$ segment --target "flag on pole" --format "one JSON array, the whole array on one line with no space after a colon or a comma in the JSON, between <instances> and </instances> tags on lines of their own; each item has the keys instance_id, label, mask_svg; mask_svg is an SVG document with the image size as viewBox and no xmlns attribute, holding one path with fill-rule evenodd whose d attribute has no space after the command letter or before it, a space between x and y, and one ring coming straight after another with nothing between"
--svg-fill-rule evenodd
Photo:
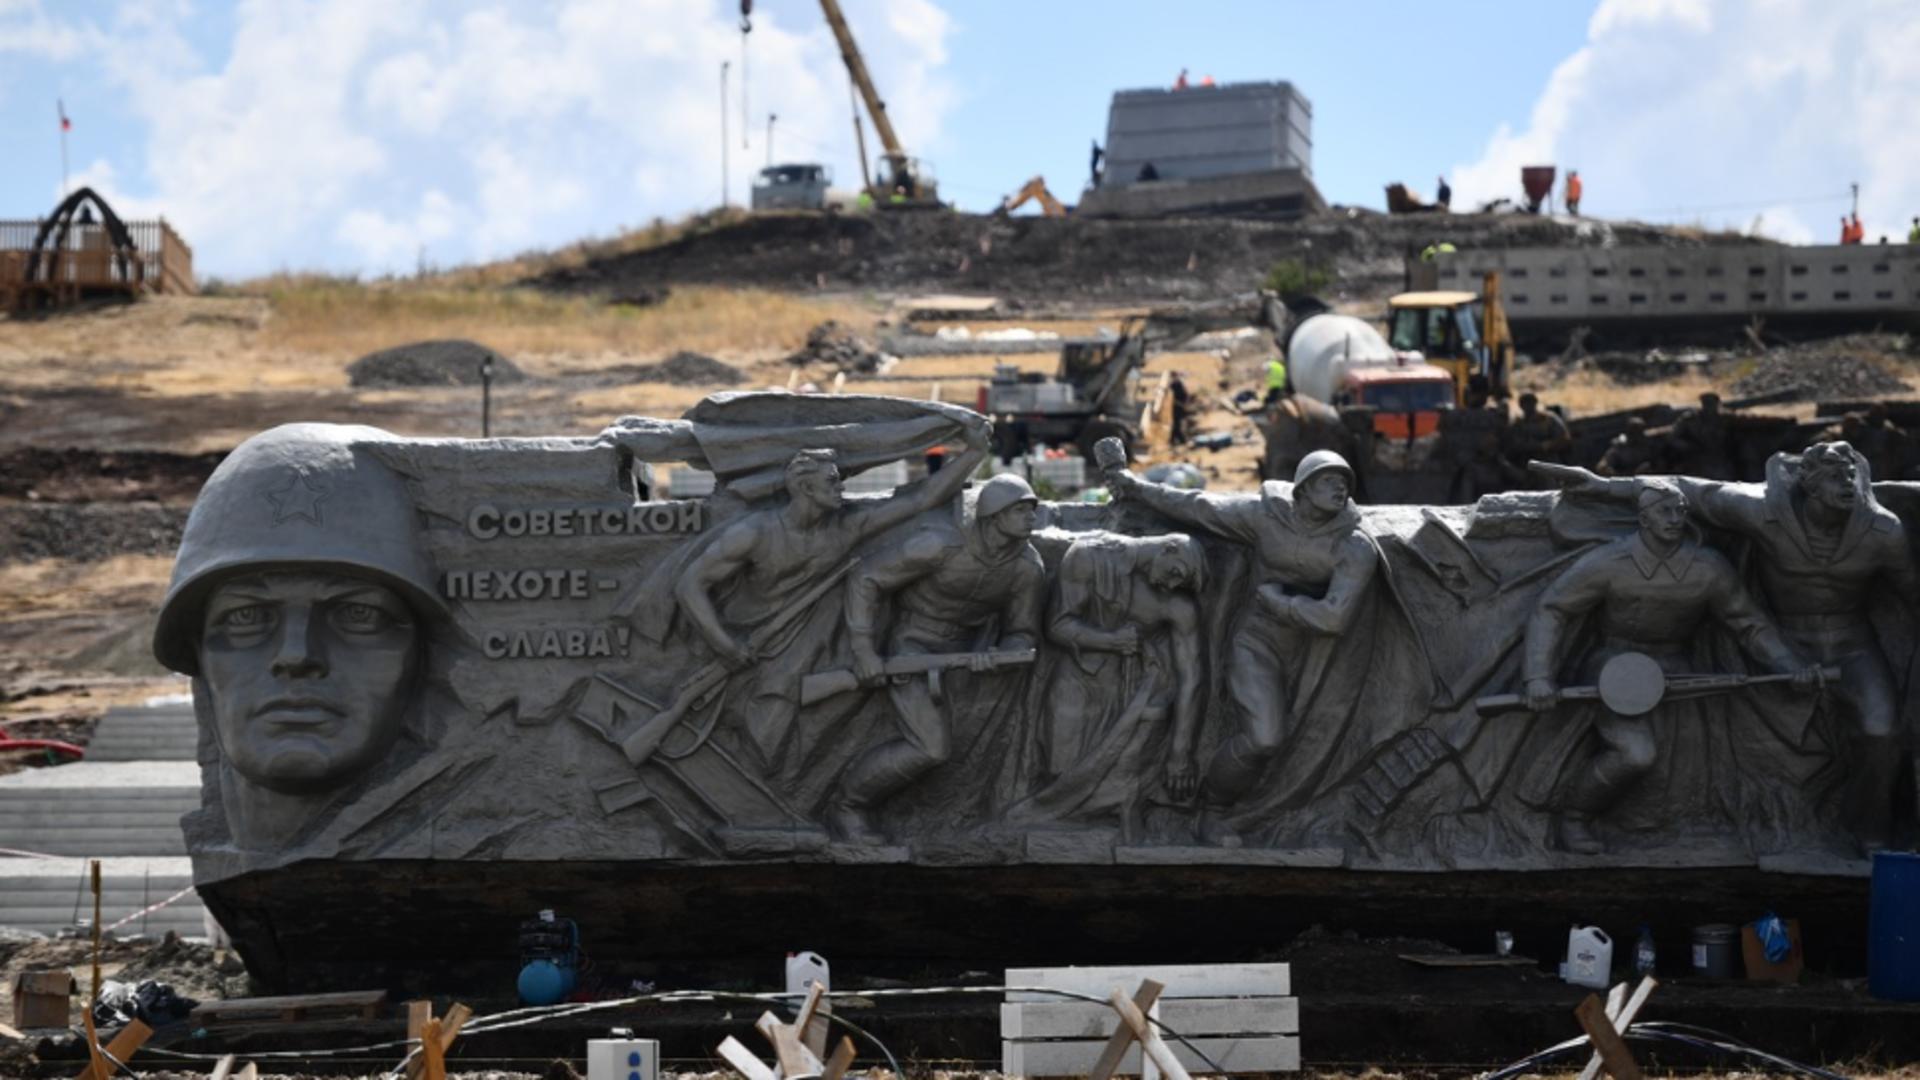
<instances>
[{"instance_id":1,"label":"flag on pole","mask_svg":"<svg viewBox=\"0 0 1920 1080\"><path fill-rule=\"evenodd\" d=\"M63 100L57 99L57 106L62 133L71 131L71 121L65 113Z\"/></svg>"}]
</instances>

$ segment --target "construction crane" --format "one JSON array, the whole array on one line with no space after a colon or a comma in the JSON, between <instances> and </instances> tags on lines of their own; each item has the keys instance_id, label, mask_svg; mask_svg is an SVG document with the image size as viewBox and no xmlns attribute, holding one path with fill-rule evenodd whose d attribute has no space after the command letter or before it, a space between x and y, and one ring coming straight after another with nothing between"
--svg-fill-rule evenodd
<instances>
[{"instance_id":1,"label":"construction crane","mask_svg":"<svg viewBox=\"0 0 1920 1080\"><path fill-rule=\"evenodd\" d=\"M936 182L927 166L907 154L896 133L837 0L820 0L823 13L835 37L852 80L864 101L883 148L876 179L869 185L868 193L877 207L940 207Z\"/></svg>"}]
</instances>

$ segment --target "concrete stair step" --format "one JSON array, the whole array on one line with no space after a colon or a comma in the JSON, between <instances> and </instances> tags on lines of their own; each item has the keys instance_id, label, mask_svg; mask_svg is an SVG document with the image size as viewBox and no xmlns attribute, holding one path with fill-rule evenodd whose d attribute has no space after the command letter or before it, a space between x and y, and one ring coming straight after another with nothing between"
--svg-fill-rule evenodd
<instances>
[{"instance_id":1,"label":"concrete stair step","mask_svg":"<svg viewBox=\"0 0 1920 1080\"><path fill-rule=\"evenodd\" d=\"M180 813L165 812L143 806L136 814L112 808L101 808L85 804L71 808L15 810L0 811L0 835L19 835L23 830L130 825L166 824L178 829L181 814L196 807L198 803L184 804Z\"/></svg>"}]
</instances>

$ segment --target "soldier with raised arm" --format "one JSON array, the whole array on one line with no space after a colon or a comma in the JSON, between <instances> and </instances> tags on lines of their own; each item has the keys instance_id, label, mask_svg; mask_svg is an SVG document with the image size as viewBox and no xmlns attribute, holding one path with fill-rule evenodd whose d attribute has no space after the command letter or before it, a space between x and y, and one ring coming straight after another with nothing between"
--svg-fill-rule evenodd
<instances>
[{"instance_id":1,"label":"soldier with raised arm","mask_svg":"<svg viewBox=\"0 0 1920 1080\"><path fill-rule=\"evenodd\" d=\"M1343 634L1356 618L1380 564L1379 548L1362 529L1358 512L1349 499L1355 475L1343 457L1331 451L1315 451L1300 462L1291 485L1268 480L1259 496L1219 496L1183 491L1139 479L1125 468L1124 450L1113 440L1103 440L1099 458L1115 497L1135 500L1172 520L1246 546L1252 559L1254 596L1235 633L1226 668L1228 693L1240 712L1240 729L1219 745L1207 767L1201 790L1200 836L1204 843L1237 847L1243 840L1223 817L1251 793L1297 723L1296 703L1313 699L1314 682L1325 673L1327 649L1312 650L1316 639L1327 643Z\"/></svg>"},{"instance_id":2,"label":"soldier with raised arm","mask_svg":"<svg viewBox=\"0 0 1920 1080\"><path fill-rule=\"evenodd\" d=\"M745 645L745 636L794 602L848 561L862 542L952 500L985 456L991 429L983 417L966 430L967 451L939 473L887 499L845 502L834 451L800 450L786 466L786 504L752 512L724 527L686 566L674 586L674 597L693 628L723 663L737 672L750 667L748 692L737 699L747 735L767 763L778 759L798 708L798 679L813 667L832 635L803 618L794 620L790 633L757 655Z\"/></svg>"},{"instance_id":3,"label":"soldier with raised arm","mask_svg":"<svg viewBox=\"0 0 1920 1080\"><path fill-rule=\"evenodd\" d=\"M1894 799L1903 757L1902 713L1896 682L1870 622L1869 612L1877 590L1889 590L1910 609L1920 601L1920 576L1901 520L1874 500L1864 459L1846 442L1815 443L1802 454L1776 454L1768 463L1765 485L1668 478L1686 497L1691 513L1707 525L1738 534L1754 545L1760 593L1790 646L1811 662L1839 666L1844 676L1827 690L1849 718L1853 742L1845 756L1850 783L1850 824L1864 851L1886 845L1892 828ZM1605 479L1579 468L1535 464L1533 468L1562 482L1569 492L1637 500L1644 479Z\"/></svg>"},{"instance_id":4,"label":"soldier with raised arm","mask_svg":"<svg viewBox=\"0 0 1920 1080\"><path fill-rule=\"evenodd\" d=\"M1524 659L1527 707L1542 713L1557 705L1556 667L1573 628L1583 617L1598 620L1599 645L1576 666L1591 680L1611 658L1631 651L1650 657L1668 674L1689 674L1699 633L1714 623L1725 628L1749 655L1805 687L1819 677L1783 641L1779 631L1747 593L1728 559L1688 537L1686 496L1669 480L1648 480L1637 485L1638 532L1584 554L1548 587L1526 629ZM1552 761L1523 783L1523 798L1548 804L1556 813L1559 846L1578 854L1597 854L1605 849L1592 824L1653 768L1658 758L1660 724L1675 706L1671 703L1646 716L1622 717L1596 707L1586 715L1597 738L1589 751L1574 750L1575 761ZM1569 728L1563 746L1587 746L1580 729Z\"/></svg>"},{"instance_id":5,"label":"soldier with raised arm","mask_svg":"<svg viewBox=\"0 0 1920 1080\"><path fill-rule=\"evenodd\" d=\"M988 651L1012 652L1033 649L1039 639L1046 584L1044 563L1029 541L1037 521L1038 499L1025 481L1005 474L983 483L968 519L958 528L932 528L910 534L867 555L850 575L846 615L855 672L864 686L877 687L888 681L884 659L943 654L973 654L972 671L984 673L992 666ZM952 720L938 670L893 677L886 694L896 714L900 735L864 752L846 772L828 821L848 841L870 844L885 843L871 813L900 790L948 760L952 751ZM885 598L892 601L889 648L883 659L876 639ZM995 630L997 642L982 640Z\"/></svg>"}]
</instances>

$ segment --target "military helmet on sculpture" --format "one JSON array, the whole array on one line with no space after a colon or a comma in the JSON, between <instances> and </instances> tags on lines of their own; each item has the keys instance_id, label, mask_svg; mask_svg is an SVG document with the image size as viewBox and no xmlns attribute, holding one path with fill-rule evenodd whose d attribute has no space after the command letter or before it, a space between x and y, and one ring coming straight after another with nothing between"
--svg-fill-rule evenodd
<instances>
[{"instance_id":1,"label":"military helmet on sculpture","mask_svg":"<svg viewBox=\"0 0 1920 1080\"><path fill-rule=\"evenodd\" d=\"M370 454L367 444L394 440L391 434L372 427L323 424L288 424L265 431L241 444L216 469L203 488L188 519L153 639L154 656L172 671L198 675L199 616L207 596L220 581L242 571L327 570L372 578L396 589L423 617L444 618L448 612L435 590L434 573L420 541L416 509L404 479Z\"/></svg>"}]
</instances>

